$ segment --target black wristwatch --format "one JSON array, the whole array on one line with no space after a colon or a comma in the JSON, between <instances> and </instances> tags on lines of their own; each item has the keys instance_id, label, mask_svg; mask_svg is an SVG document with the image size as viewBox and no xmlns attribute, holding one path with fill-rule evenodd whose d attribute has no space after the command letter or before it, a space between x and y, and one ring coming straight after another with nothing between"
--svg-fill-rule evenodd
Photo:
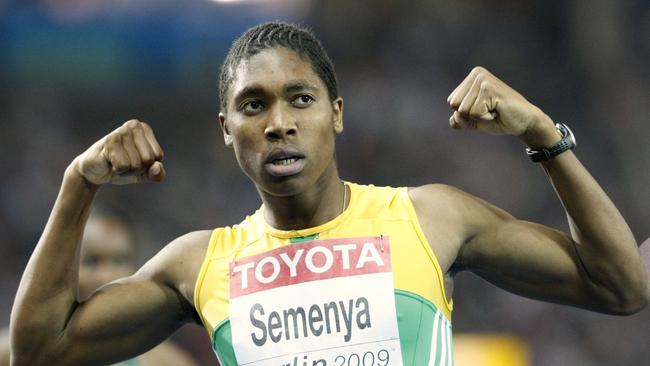
<instances>
[{"instance_id":1,"label":"black wristwatch","mask_svg":"<svg viewBox=\"0 0 650 366\"><path fill-rule=\"evenodd\" d=\"M558 143L548 148L538 150L534 150L527 147L526 152L533 162L547 161L560 154L568 150L574 149L576 145L576 140L572 132L567 125L557 122L556 127L562 138Z\"/></svg>"}]
</instances>

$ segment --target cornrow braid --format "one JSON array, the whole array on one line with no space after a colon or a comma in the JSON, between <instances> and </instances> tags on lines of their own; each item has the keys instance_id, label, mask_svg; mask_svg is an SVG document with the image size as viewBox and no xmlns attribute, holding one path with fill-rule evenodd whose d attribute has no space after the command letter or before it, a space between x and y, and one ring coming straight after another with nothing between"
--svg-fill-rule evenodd
<instances>
[{"instance_id":1,"label":"cornrow braid","mask_svg":"<svg viewBox=\"0 0 650 366\"><path fill-rule=\"evenodd\" d=\"M276 21L262 24L249 29L234 42L221 67L219 84L220 104L222 111L226 110L228 92L234 77L235 72L240 62L248 59L261 51L275 47L284 47L289 49L309 60L315 73L321 78L328 90L329 97L332 101L338 97L338 86L333 64L320 42L311 31L289 23Z\"/></svg>"}]
</instances>

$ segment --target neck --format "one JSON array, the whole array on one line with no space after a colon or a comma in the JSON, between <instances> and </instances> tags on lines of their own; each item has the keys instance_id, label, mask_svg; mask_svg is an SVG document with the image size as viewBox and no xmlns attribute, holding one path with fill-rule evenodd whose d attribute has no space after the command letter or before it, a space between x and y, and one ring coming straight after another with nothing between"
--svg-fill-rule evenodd
<instances>
[{"instance_id":1,"label":"neck","mask_svg":"<svg viewBox=\"0 0 650 366\"><path fill-rule=\"evenodd\" d=\"M342 213L346 204L344 201L347 189L340 179L335 166L331 172L323 174L315 184L304 192L288 196L274 196L257 188L265 206L265 219L270 226L282 230L298 230L321 225L333 219Z\"/></svg>"}]
</instances>

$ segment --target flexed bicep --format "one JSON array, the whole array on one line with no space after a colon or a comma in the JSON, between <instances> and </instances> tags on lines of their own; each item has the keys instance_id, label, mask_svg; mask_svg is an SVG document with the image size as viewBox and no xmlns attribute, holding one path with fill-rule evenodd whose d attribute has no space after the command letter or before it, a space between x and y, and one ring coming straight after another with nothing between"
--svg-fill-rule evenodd
<instances>
[{"instance_id":1,"label":"flexed bicep","mask_svg":"<svg viewBox=\"0 0 650 366\"><path fill-rule=\"evenodd\" d=\"M593 272L599 271L598 265L599 261L605 262L607 259L589 258L590 253L581 249L584 244L574 241L569 234L538 224L511 218L498 218L470 240L460 249L457 261L462 267L471 271L495 285L516 294L536 299L569 305L607 313L617 313L604 304L617 303L617 294L609 290L608 284L599 283Z\"/></svg>"},{"instance_id":2,"label":"flexed bicep","mask_svg":"<svg viewBox=\"0 0 650 366\"><path fill-rule=\"evenodd\" d=\"M78 303L72 313L61 338L62 345L68 345L63 358L66 364L83 364L89 361L111 363L138 355L150 349L164 340L184 324L196 320L196 314L192 302L193 294L185 290L193 287L206 248L210 231L198 231L182 236L169 244L150 260L134 275L114 281L100 288L82 303Z\"/></svg>"},{"instance_id":3,"label":"flexed bicep","mask_svg":"<svg viewBox=\"0 0 650 366\"><path fill-rule=\"evenodd\" d=\"M81 365L93 362L112 363L138 355L155 346L170 335L188 320L187 311L188 306L183 298L174 288L139 273L106 285L99 289L83 302L75 304L68 321L52 353L52 358L60 360L62 364L72 364Z\"/></svg>"},{"instance_id":4,"label":"flexed bicep","mask_svg":"<svg viewBox=\"0 0 650 366\"><path fill-rule=\"evenodd\" d=\"M505 211L479 198L449 186L439 185L428 185L412 189L410 193L423 231L430 239L445 237L450 244L434 248L442 267L451 274L468 270L478 275L499 287L522 296L580 307L607 313L627 313L626 309L621 309L618 304L627 293L617 286L614 278L607 282L612 276L603 276L603 273L611 273L612 267L611 258L600 257L591 242L577 242L567 233L538 224L517 219Z\"/></svg>"}]
</instances>

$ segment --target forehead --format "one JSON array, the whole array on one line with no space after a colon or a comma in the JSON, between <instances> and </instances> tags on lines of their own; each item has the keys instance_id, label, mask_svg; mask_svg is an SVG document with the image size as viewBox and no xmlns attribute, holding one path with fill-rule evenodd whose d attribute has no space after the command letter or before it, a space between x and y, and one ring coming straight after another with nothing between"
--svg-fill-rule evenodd
<instances>
[{"instance_id":1,"label":"forehead","mask_svg":"<svg viewBox=\"0 0 650 366\"><path fill-rule=\"evenodd\" d=\"M326 86L320 78L314 71L311 62L306 58L301 57L298 53L284 47L273 47L275 48L266 49L240 62L235 70L231 87L231 95L235 95L240 91L253 85L268 89L278 88L282 88L288 83L299 81L304 81L314 85L325 92Z\"/></svg>"}]
</instances>

